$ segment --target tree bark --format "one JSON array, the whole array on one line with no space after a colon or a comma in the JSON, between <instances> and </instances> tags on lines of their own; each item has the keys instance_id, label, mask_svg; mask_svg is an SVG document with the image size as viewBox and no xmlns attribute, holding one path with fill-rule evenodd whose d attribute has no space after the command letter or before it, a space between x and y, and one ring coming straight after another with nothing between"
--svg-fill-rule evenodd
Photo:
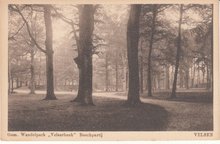
<instances>
[{"instance_id":1,"label":"tree bark","mask_svg":"<svg viewBox=\"0 0 220 144\"><path fill-rule=\"evenodd\" d=\"M44 6L44 18L45 22L46 36L45 47L46 45L46 63L47 87L47 91L46 95L45 100L55 100L56 98L55 94L54 93L54 87L53 70L53 39L52 24L51 15L51 11L49 6Z\"/></svg>"},{"instance_id":2,"label":"tree bark","mask_svg":"<svg viewBox=\"0 0 220 144\"><path fill-rule=\"evenodd\" d=\"M196 69L195 62L193 65L193 70L192 83L192 87L194 87L195 83L195 79Z\"/></svg>"},{"instance_id":3,"label":"tree bark","mask_svg":"<svg viewBox=\"0 0 220 144\"><path fill-rule=\"evenodd\" d=\"M80 76L79 83L78 94L75 100L72 101L79 102L82 104L89 105L95 105L93 104L92 93L92 46L93 48L92 41L92 36L94 28L94 9L93 5L84 5L82 8L82 9L79 20L79 27L80 25L79 32L79 44L81 51L79 54L77 62L78 63L79 71L79 78Z\"/></svg>"},{"instance_id":4,"label":"tree bark","mask_svg":"<svg viewBox=\"0 0 220 144\"><path fill-rule=\"evenodd\" d=\"M31 74L30 83L30 94L35 94L35 77L34 62L34 49L35 48L31 47L31 63L30 70Z\"/></svg>"},{"instance_id":5,"label":"tree bark","mask_svg":"<svg viewBox=\"0 0 220 144\"><path fill-rule=\"evenodd\" d=\"M182 69L179 69L179 86L180 88L183 88L184 79L183 79L183 72ZM177 79L178 79L178 78ZM178 81L178 80L177 80ZM178 84L177 85L178 85Z\"/></svg>"},{"instance_id":6,"label":"tree bark","mask_svg":"<svg viewBox=\"0 0 220 144\"><path fill-rule=\"evenodd\" d=\"M197 77L197 85L199 88L200 82L200 68L198 63L198 67L197 72L198 72Z\"/></svg>"},{"instance_id":7,"label":"tree bark","mask_svg":"<svg viewBox=\"0 0 220 144\"><path fill-rule=\"evenodd\" d=\"M169 65L168 65L165 67L166 71L166 85L165 83L166 87L165 85L166 90L169 90L170 88L170 82L169 78L170 80L169 71Z\"/></svg>"},{"instance_id":8,"label":"tree bark","mask_svg":"<svg viewBox=\"0 0 220 144\"><path fill-rule=\"evenodd\" d=\"M140 103L139 86L139 79L138 52L139 31L139 20L141 9L141 5L131 5L130 15L128 20L127 31L127 53L128 61L129 79L129 83L128 96L127 103L129 106L133 106L138 104Z\"/></svg>"},{"instance_id":9,"label":"tree bark","mask_svg":"<svg viewBox=\"0 0 220 144\"><path fill-rule=\"evenodd\" d=\"M153 14L152 21L151 30L150 43L149 47L148 60L148 76L147 80L148 84L148 96L151 97L152 95L152 77L151 73L152 71L151 67L152 69L151 64L151 58L153 46L154 40L155 29L155 25L157 14L157 6L155 5L153 5L153 12L152 10Z\"/></svg>"},{"instance_id":10,"label":"tree bark","mask_svg":"<svg viewBox=\"0 0 220 144\"><path fill-rule=\"evenodd\" d=\"M12 93L11 92L11 76L10 63L8 65L8 94Z\"/></svg>"},{"instance_id":11,"label":"tree bark","mask_svg":"<svg viewBox=\"0 0 220 144\"><path fill-rule=\"evenodd\" d=\"M179 66L180 57L181 47L181 30L182 22L183 8L183 4L181 4L180 7L180 16L179 20L178 33L177 49L176 56L175 72L174 75L173 87L172 88L171 98L175 98L176 96L176 91L177 81Z\"/></svg>"},{"instance_id":12,"label":"tree bark","mask_svg":"<svg viewBox=\"0 0 220 144\"><path fill-rule=\"evenodd\" d=\"M212 5L212 13L211 28L211 60L210 75L210 86L209 86L212 91L213 89L213 65L214 61L213 56L214 49L213 44L214 39L213 38L213 16L214 18L213 11L213 3Z\"/></svg>"},{"instance_id":13,"label":"tree bark","mask_svg":"<svg viewBox=\"0 0 220 144\"><path fill-rule=\"evenodd\" d=\"M115 69L115 74L116 72L115 77L116 81L115 86L115 90L117 93L118 89L119 85L118 87L119 83L118 78L118 55L116 51L116 56Z\"/></svg>"},{"instance_id":14,"label":"tree bark","mask_svg":"<svg viewBox=\"0 0 220 144\"><path fill-rule=\"evenodd\" d=\"M188 67L185 71L185 88L188 89L189 89L189 69Z\"/></svg>"},{"instance_id":15,"label":"tree bark","mask_svg":"<svg viewBox=\"0 0 220 144\"><path fill-rule=\"evenodd\" d=\"M143 52L143 42L141 39L140 46L140 54L141 52L140 59L140 93L143 93L144 85L144 81L143 78L144 80L143 75L143 54L142 56Z\"/></svg>"},{"instance_id":16,"label":"tree bark","mask_svg":"<svg viewBox=\"0 0 220 144\"><path fill-rule=\"evenodd\" d=\"M208 89L210 88L210 79L209 75L210 75L209 71L209 67L207 62L207 68L206 66L207 70L206 74L207 72L206 79L207 79L206 82L207 80L206 89Z\"/></svg>"},{"instance_id":17,"label":"tree bark","mask_svg":"<svg viewBox=\"0 0 220 144\"><path fill-rule=\"evenodd\" d=\"M11 76L11 93L15 92L14 91L14 78L15 77Z\"/></svg>"},{"instance_id":18,"label":"tree bark","mask_svg":"<svg viewBox=\"0 0 220 144\"><path fill-rule=\"evenodd\" d=\"M17 76L16 81L16 88L19 88L19 78Z\"/></svg>"},{"instance_id":19,"label":"tree bark","mask_svg":"<svg viewBox=\"0 0 220 144\"><path fill-rule=\"evenodd\" d=\"M106 52L105 61L105 87L106 89L105 90L106 92L109 91L109 77L108 64L108 55Z\"/></svg>"},{"instance_id":20,"label":"tree bark","mask_svg":"<svg viewBox=\"0 0 220 144\"><path fill-rule=\"evenodd\" d=\"M159 91L161 88L160 82L161 84L160 79L160 72L157 76L158 89Z\"/></svg>"}]
</instances>

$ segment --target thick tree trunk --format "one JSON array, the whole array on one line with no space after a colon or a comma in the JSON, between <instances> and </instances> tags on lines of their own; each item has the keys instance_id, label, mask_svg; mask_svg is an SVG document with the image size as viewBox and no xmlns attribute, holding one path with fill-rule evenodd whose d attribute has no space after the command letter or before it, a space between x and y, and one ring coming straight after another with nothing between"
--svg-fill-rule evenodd
<instances>
[{"instance_id":1,"label":"thick tree trunk","mask_svg":"<svg viewBox=\"0 0 220 144\"><path fill-rule=\"evenodd\" d=\"M125 89L127 92L128 88L129 78L128 68L126 68L126 73L125 71L126 75L125 74L126 78L125 76L126 81L125 84L126 84L125 88L127 89Z\"/></svg>"},{"instance_id":2,"label":"thick tree trunk","mask_svg":"<svg viewBox=\"0 0 220 144\"><path fill-rule=\"evenodd\" d=\"M176 56L176 60L175 69L174 78L173 85L172 89L171 98L175 98L176 96L176 92L177 80L178 76L179 64L180 59L181 45L181 30L182 22L183 8L183 4L181 4L180 7L180 16L179 20L178 35L177 47Z\"/></svg>"},{"instance_id":3,"label":"thick tree trunk","mask_svg":"<svg viewBox=\"0 0 220 144\"><path fill-rule=\"evenodd\" d=\"M54 87L53 70L53 39L52 24L51 15L51 11L49 6L44 6L44 18L45 22L46 36L45 47L46 45L46 63L47 87L47 91L46 95L45 100L55 100L56 98L55 94L54 93Z\"/></svg>"},{"instance_id":4,"label":"thick tree trunk","mask_svg":"<svg viewBox=\"0 0 220 144\"><path fill-rule=\"evenodd\" d=\"M131 106L136 105L140 103L139 88L139 79L138 52L139 31L139 19L141 11L141 5L131 5L130 15L129 18L127 28L127 53L128 61L129 79L129 84L128 95L127 104Z\"/></svg>"},{"instance_id":5,"label":"thick tree trunk","mask_svg":"<svg viewBox=\"0 0 220 144\"><path fill-rule=\"evenodd\" d=\"M34 62L34 50L32 46L31 51L31 63L30 70L31 74L30 83L30 94L35 94L35 77Z\"/></svg>"},{"instance_id":6,"label":"thick tree trunk","mask_svg":"<svg viewBox=\"0 0 220 144\"><path fill-rule=\"evenodd\" d=\"M148 60L148 76L147 80L148 84L148 96L151 97L152 95L152 78L151 71L152 73L151 60L153 58L151 58L153 47L154 39L155 29L155 25L157 14L157 6L155 5L153 5L153 12L152 10L153 14L152 20L151 31L150 43L149 47Z\"/></svg>"},{"instance_id":7,"label":"thick tree trunk","mask_svg":"<svg viewBox=\"0 0 220 144\"><path fill-rule=\"evenodd\" d=\"M82 86L83 82L83 78L81 70L82 69L78 67L79 72L79 76L78 89L77 97L73 100L70 102L81 102L83 98L83 95L82 97L83 93L83 84Z\"/></svg>"},{"instance_id":8,"label":"thick tree trunk","mask_svg":"<svg viewBox=\"0 0 220 144\"><path fill-rule=\"evenodd\" d=\"M80 25L79 32L79 44L81 51L79 54L77 62L79 67L79 76L80 74L79 83L78 94L75 100L72 100L78 102L79 102L86 105L95 105L93 104L92 93L92 49L93 45L92 44L92 36L94 28L94 7L91 5L84 5L82 8L81 15L80 13L79 27Z\"/></svg>"}]
</instances>

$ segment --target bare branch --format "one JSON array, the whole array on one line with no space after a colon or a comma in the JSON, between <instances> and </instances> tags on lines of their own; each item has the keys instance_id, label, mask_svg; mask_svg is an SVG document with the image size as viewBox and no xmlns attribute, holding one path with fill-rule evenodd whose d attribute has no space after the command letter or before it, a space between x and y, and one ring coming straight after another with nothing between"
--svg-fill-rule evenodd
<instances>
[{"instance_id":1,"label":"bare branch","mask_svg":"<svg viewBox=\"0 0 220 144\"><path fill-rule=\"evenodd\" d=\"M76 28L75 30L75 25L78 25L74 23L71 19L67 18L62 14L57 11L53 6L52 8L58 17L62 20L68 24L72 27L72 32L74 35L76 42L78 53L79 51L79 39L77 35Z\"/></svg>"},{"instance_id":2,"label":"bare branch","mask_svg":"<svg viewBox=\"0 0 220 144\"><path fill-rule=\"evenodd\" d=\"M159 10L157 12L159 13L165 10L170 7L172 6L168 4L168 5L161 7L161 9L157 9Z\"/></svg>"},{"instance_id":3,"label":"bare branch","mask_svg":"<svg viewBox=\"0 0 220 144\"><path fill-rule=\"evenodd\" d=\"M32 35L30 29L30 27L27 21L19 9L18 6L15 5L16 8L12 7L14 11L18 13L21 17L26 25L28 33L31 39L39 50L40 50L44 53L46 53L46 49L45 51L36 41Z\"/></svg>"},{"instance_id":4,"label":"bare branch","mask_svg":"<svg viewBox=\"0 0 220 144\"><path fill-rule=\"evenodd\" d=\"M21 27L11 36L8 37L8 40L15 40L15 36L19 33L22 28L24 27L25 23L23 23Z\"/></svg>"}]
</instances>

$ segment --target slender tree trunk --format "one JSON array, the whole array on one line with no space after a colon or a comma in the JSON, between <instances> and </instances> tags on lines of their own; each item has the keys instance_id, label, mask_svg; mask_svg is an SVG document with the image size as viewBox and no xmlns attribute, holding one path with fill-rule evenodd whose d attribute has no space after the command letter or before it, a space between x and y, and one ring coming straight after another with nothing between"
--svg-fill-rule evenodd
<instances>
[{"instance_id":1,"label":"slender tree trunk","mask_svg":"<svg viewBox=\"0 0 220 144\"><path fill-rule=\"evenodd\" d=\"M188 89L189 89L189 68L187 68L185 72L186 73L185 76L186 74L185 79L185 88Z\"/></svg>"},{"instance_id":2,"label":"slender tree trunk","mask_svg":"<svg viewBox=\"0 0 220 144\"><path fill-rule=\"evenodd\" d=\"M140 93L143 93L144 82L143 78L144 80L143 75L143 54L142 56L143 52L143 42L141 39L140 46L140 54L141 52L140 61Z\"/></svg>"},{"instance_id":3,"label":"slender tree trunk","mask_svg":"<svg viewBox=\"0 0 220 144\"><path fill-rule=\"evenodd\" d=\"M169 90L170 88L169 84L170 86L169 78L170 80L169 71L169 65L168 65L164 68L166 68L166 85L165 83L166 87L165 86L166 90Z\"/></svg>"},{"instance_id":4,"label":"slender tree trunk","mask_svg":"<svg viewBox=\"0 0 220 144\"><path fill-rule=\"evenodd\" d=\"M55 100L56 98L55 94L54 93L54 87L53 70L53 39L52 24L51 15L51 11L49 6L44 6L44 16L46 31L46 39L45 43L46 49L46 64L47 82L47 91L46 95L45 100Z\"/></svg>"},{"instance_id":5,"label":"slender tree trunk","mask_svg":"<svg viewBox=\"0 0 220 144\"><path fill-rule=\"evenodd\" d=\"M207 75L206 80L207 78L206 82L207 81L206 89L209 89L210 88L210 84L209 71L208 62L207 64L207 68L206 66L207 70Z\"/></svg>"},{"instance_id":6,"label":"slender tree trunk","mask_svg":"<svg viewBox=\"0 0 220 144\"><path fill-rule=\"evenodd\" d=\"M198 70L197 68L198 73L197 75L197 79L198 83L197 81L198 88L200 84L200 72L199 63L198 65Z\"/></svg>"},{"instance_id":7,"label":"slender tree trunk","mask_svg":"<svg viewBox=\"0 0 220 144\"><path fill-rule=\"evenodd\" d=\"M174 80L172 89L171 98L175 98L176 96L176 89L177 81L179 66L180 57L181 47L181 30L182 22L183 8L183 4L181 4L180 7L180 16L179 21L178 36L177 48L176 55L176 62L175 67Z\"/></svg>"},{"instance_id":8,"label":"slender tree trunk","mask_svg":"<svg viewBox=\"0 0 220 144\"><path fill-rule=\"evenodd\" d=\"M203 76L202 80L202 84L206 83L205 82L205 70L202 70L202 78Z\"/></svg>"},{"instance_id":9,"label":"slender tree trunk","mask_svg":"<svg viewBox=\"0 0 220 144\"><path fill-rule=\"evenodd\" d=\"M30 83L30 94L35 94L35 77L34 62L34 50L32 46L31 49L31 63L30 70L31 74Z\"/></svg>"},{"instance_id":10,"label":"slender tree trunk","mask_svg":"<svg viewBox=\"0 0 220 144\"><path fill-rule=\"evenodd\" d=\"M151 67L152 69L151 63L151 59L153 58L151 58L153 46L154 40L155 29L155 25L157 13L157 6L155 5L153 5L153 12L152 10L153 14L153 18L151 28L151 32L150 43L149 47L148 60L148 80L147 78L148 84L148 96L151 97L152 95L152 77L151 73L152 71Z\"/></svg>"},{"instance_id":11,"label":"slender tree trunk","mask_svg":"<svg viewBox=\"0 0 220 144\"><path fill-rule=\"evenodd\" d=\"M123 76L123 91L126 91L126 77L127 75L126 74L127 68L125 64L123 64L122 72Z\"/></svg>"},{"instance_id":12,"label":"slender tree trunk","mask_svg":"<svg viewBox=\"0 0 220 144\"><path fill-rule=\"evenodd\" d=\"M213 16L214 18L213 11L213 3L212 5L212 13L211 28L211 60L210 75L210 89L213 90L213 62L214 64L213 53L214 49L213 44Z\"/></svg>"},{"instance_id":13,"label":"slender tree trunk","mask_svg":"<svg viewBox=\"0 0 220 144\"><path fill-rule=\"evenodd\" d=\"M12 93L11 92L11 76L10 63L8 65L8 94Z\"/></svg>"},{"instance_id":14,"label":"slender tree trunk","mask_svg":"<svg viewBox=\"0 0 220 144\"><path fill-rule=\"evenodd\" d=\"M128 95L127 104L130 106L136 105L140 103L139 86L139 77L138 58L138 51L139 33L139 21L141 10L141 5L131 5L130 15L128 20L127 31L127 52L128 60L129 78L129 84Z\"/></svg>"},{"instance_id":15,"label":"slender tree trunk","mask_svg":"<svg viewBox=\"0 0 220 144\"><path fill-rule=\"evenodd\" d=\"M118 86L119 88L118 84L119 86L118 75L118 55L116 51L116 57L115 70L116 76L115 74L116 78L115 76L116 81L115 85L116 83L115 90L116 91L118 91Z\"/></svg>"},{"instance_id":16,"label":"slender tree trunk","mask_svg":"<svg viewBox=\"0 0 220 144\"><path fill-rule=\"evenodd\" d=\"M109 78L108 65L108 56L106 52L105 61L105 73L106 71L105 76L105 80L106 92L109 91Z\"/></svg>"},{"instance_id":17,"label":"slender tree trunk","mask_svg":"<svg viewBox=\"0 0 220 144\"><path fill-rule=\"evenodd\" d=\"M180 88L183 88L183 72L180 68L179 73L179 84ZM178 79L178 78L177 77L177 79Z\"/></svg>"},{"instance_id":18,"label":"slender tree trunk","mask_svg":"<svg viewBox=\"0 0 220 144\"><path fill-rule=\"evenodd\" d=\"M17 76L16 81L16 88L19 88L19 80Z\"/></svg>"},{"instance_id":19,"label":"slender tree trunk","mask_svg":"<svg viewBox=\"0 0 220 144\"><path fill-rule=\"evenodd\" d=\"M193 70L192 83L192 87L194 87L195 81L196 70L195 63L193 66Z\"/></svg>"},{"instance_id":20,"label":"slender tree trunk","mask_svg":"<svg viewBox=\"0 0 220 144\"><path fill-rule=\"evenodd\" d=\"M157 77L158 89L159 91L161 89L160 82L160 74L158 74Z\"/></svg>"},{"instance_id":21,"label":"slender tree trunk","mask_svg":"<svg viewBox=\"0 0 220 144\"><path fill-rule=\"evenodd\" d=\"M14 78L15 77L11 76L11 93L15 92L14 91Z\"/></svg>"}]
</instances>

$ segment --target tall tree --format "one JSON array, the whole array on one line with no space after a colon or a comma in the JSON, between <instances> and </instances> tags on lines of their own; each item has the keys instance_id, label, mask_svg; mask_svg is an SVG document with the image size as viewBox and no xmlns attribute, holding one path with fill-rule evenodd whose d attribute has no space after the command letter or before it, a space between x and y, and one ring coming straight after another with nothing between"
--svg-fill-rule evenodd
<instances>
[{"instance_id":1,"label":"tall tree","mask_svg":"<svg viewBox=\"0 0 220 144\"><path fill-rule=\"evenodd\" d=\"M34 47L34 43L31 43L31 53L30 51L31 56L30 71L31 75L30 82L30 94L35 94L35 75L34 60L35 54Z\"/></svg>"},{"instance_id":2,"label":"tall tree","mask_svg":"<svg viewBox=\"0 0 220 144\"><path fill-rule=\"evenodd\" d=\"M25 5L21 7L17 5L10 5L9 8L14 11L18 13L21 17L25 24L27 28L28 33L31 39L36 46L41 52L45 53L46 57L46 68L47 86L47 91L46 95L45 100L55 100L56 98L55 93L54 95L54 91L53 72L53 34L52 29L51 10L51 6L49 5L44 5L39 7L43 7L44 18L46 34L46 38L45 45L46 49L44 49L39 45L31 32L31 29L29 24L27 20L24 16L22 12L25 8L25 7L29 7L29 5L27 6Z\"/></svg>"},{"instance_id":3,"label":"tall tree","mask_svg":"<svg viewBox=\"0 0 220 144\"><path fill-rule=\"evenodd\" d=\"M49 5L45 5L44 8L44 17L46 33L46 39L45 43L46 49L46 64L47 86L47 90L46 97L45 99L51 100L56 99L54 92L54 87L53 64L53 33L52 26L51 11L51 7Z\"/></svg>"},{"instance_id":4,"label":"tall tree","mask_svg":"<svg viewBox=\"0 0 220 144\"><path fill-rule=\"evenodd\" d=\"M85 100L85 90L90 92L90 86L88 87L84 87L85 79L84 73L85 69L83 69L83 56L85 52L84 53L83 47L85 47L85 46L82 41L86 41L87 44L89 44L87 47L88 48L86 51L88 57L90 57L89 53L90 55L91 53L91 58L87 59L92 59L92 54L97 54L98 52L96 51L98 47L105 45L106 44L100 43L99 44L99 40L102 41L102 39L96 35L93 34L94 26L95 21L97 23L101 22L101 20L94 19L95 12L100 8L99 5L76 5L78 6L73 6L78 9L79 17L79 24L75 23L73 20L66 17L62 14L58 12L56 8L53 8L53 9L58 17L71 26L73 35L76 42L76 44L78 55L74 60L77 65L79 72L79 79L78 92L76 98L71 102L78 102L86 104L93 104L92 99L93 98L89 98L91 102L86 102L89 100L86 100L88 97ZM84 13L88 13L88 11L92 14L87 17L85 16L86 14ZM82 30L88 28L92 30L87 32L89 33L85 33L86 30ZM79 35L83 35L91 37L87 38L88 39L82 38L84 37ZM77 31L77 27L79 27L79 34ZM87 20L83 20L84 16ZM90 45L90 39L92 40ZM89 6L91 8L86 8ZM89 23L87 22L91 20ZM88 25L84 24L88 23ZM88 70L90 71L90 67ZM85 89L89 88L88 89L88 90ZM91 65L92 67L92 62Z\"/></svg>"},{"instance_id":5,"label":"tall tree","mask_svg":"<svg viewBox=\"0 0 220 144\"><path fill-rule=\"evenodd\" d=\"M149 46L148 61L148 75L147 79L148 87L148 96L152 96L152 87L151 80L152 82L151 77L152 77L151 74L151 57L152 51L154 40L155 29L155 25L157 14L158 13L157 10L157 5L153 5L152 8L152 12L153 16L152 18L151 33Z\"/></svg>"},{"instance_id":6,"label":"tall tree","mask_svg":"<svg viewBox=\"0 0 220 144\"><path fill-rule=\"evenodd\" d=\"M139 61L140 65L140 93L143 93L144 89L144 67L143 52L143 39L141 39L140 42L140 57Z\"/></svg>"},{"instance_id":7,"label":"tall tree","mask_svg":"<svg viewBox=\"0 0 220 144\"><path fill-rule=\"evenodd\" d=\"M82 8L81 13L79 19L79 44L81 51L79 58L80 73L80 77L81 77L80 81L81 85L79 85L79 90L82 90L80 96L79 102L83 104L89 105L93 105L92 92L92 50L93 46L92 41L92 36L94 28L94 14L95 10L93 5L83 5Z\"/></svg>"},{"instance_id":8,"label":"tall tree","mask_svg":"<svg viewBox=\"0 0 220 144\"><path fill-rule=\"evenodd\" d=\"M139 88L139 75L138 56L138 52L139 34L139 19L141 11L141 5L139 5L133 4L135 5L131 5L130 13L128 21L127 30L127 51L128 61L129 79L129 84L128 95L127 104L133 106L131 105L136 105L142 101L140 101Z\"/></svg>"},{"instance_id":9,"label":"tall tree","mask_svg":"<svg viewBox=\"0 0 220 144\"><path fill-rule=\"evenodd\" d=\"M176 58L175 69L174 78L173 85L172 89L171 98L175 98L176 97L176 93L177 79L178 72L180 59L181 45L181 30L182 22L183 8L183 4L180 4L179 14L180 18L179 16L178 28L178 32L177 45Z\"/></svg>"},{"instance_id":10,"label":"tall tree","mask_svg":"<svg viewBox=\"0 0 220 144\"><path fill-rule=\"evenodd\" d=\"M142 36L144 36L144 39L147 39L147 43L149 44L149 47L147 59L147 82L148 96L152 96L152 84L153 70L152 65L153 61L152 61L154 53L154 45L160 41L160 40L165 39L165 38L167 34L166 30L167 25L164 25L162 19L159 14L166 10L166 9L170 7L170 5L161 4L163 5L158 4L154 4L152 5L144 5L143 8L143 12L141 17L142 23L142 28L141 26L142 32Z\"/></svg>"}]
</instances>

